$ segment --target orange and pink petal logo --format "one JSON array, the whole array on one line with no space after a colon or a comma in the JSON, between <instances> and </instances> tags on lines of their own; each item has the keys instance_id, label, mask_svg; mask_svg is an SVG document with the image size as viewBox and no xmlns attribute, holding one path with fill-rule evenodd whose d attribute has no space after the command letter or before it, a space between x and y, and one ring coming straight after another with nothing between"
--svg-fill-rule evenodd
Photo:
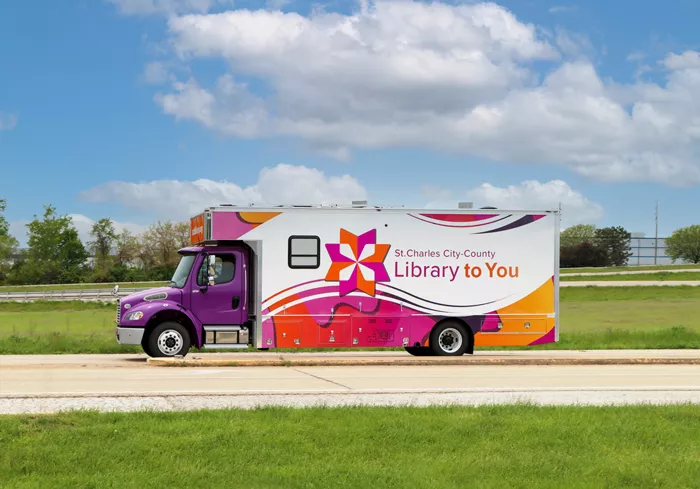
<instances>
[{"instance_id":1,"label":"orange and pink petal logo","mask_svg":"<svg viewBox=\"0 0 700 489\"><path fill-rule=\"evenodd\" d=\"M340 243L326 244L326 248L332 263L325 278L326 281L335 281L339 282L340 295L343 296L357 290L374 297L377 282L389 282L390 278L383 263L391 246L387 244L376 244L376 230L372 230L358 236L344 229L340 229Z\"/></svg>"}]
</instances>

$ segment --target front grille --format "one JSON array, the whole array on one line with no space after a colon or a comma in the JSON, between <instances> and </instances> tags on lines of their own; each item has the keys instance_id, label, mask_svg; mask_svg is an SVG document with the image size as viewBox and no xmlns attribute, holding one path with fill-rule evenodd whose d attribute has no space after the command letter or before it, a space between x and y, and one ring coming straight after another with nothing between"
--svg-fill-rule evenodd
<instances>
[{"instance_id":1,"label":"front grille","mask_svg":"<svg viewBox=\"0 0 700 489\"><path fill-rule=\"evenodd\" d=\"M118 298L117 303L116 323L118 326L120 323L120 319L121 309L120 298L119 300Z\"/></svg>"}]
</instances>

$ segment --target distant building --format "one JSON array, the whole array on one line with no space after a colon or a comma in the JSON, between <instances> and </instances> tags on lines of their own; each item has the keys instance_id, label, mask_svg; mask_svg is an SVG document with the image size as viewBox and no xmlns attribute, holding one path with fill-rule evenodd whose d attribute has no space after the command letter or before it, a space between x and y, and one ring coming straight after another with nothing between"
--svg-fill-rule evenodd
<instances>
[{"instance_id":1,"label":"distant building","mask_svg":"<svg viewBox=\"0 0 700 489\"><path fill-rule=\"evenodd\" d=\"M657 242L654 237L646 237L644 233L631 233L632 235L630 246L632 254L628 261L628 266L663 265L669 265L674 264L672 259L666 255L666 251L665 238L660 237ZM685 264L686 262L679 260L675 264Z\"/></svg>"}]
</instances>

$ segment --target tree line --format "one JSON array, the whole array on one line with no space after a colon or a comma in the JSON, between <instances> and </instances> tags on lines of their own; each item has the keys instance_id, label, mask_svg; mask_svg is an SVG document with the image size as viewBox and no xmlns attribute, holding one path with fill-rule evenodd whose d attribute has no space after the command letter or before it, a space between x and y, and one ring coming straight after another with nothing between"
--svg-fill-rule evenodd
<instances>
[{"instance_id":1,"label":"tree line","mask_svg":"<svg viewBox=\"0 0 700 489\"><path fill-rule=\"evenodd\" d=\"M53 206L45 206L42 217L35 216L27 226L28 239L26 248L20 249L18 240L10 233L9 224L4 215L6 201L0 198L0 284L11 285L94 282L99 283L116 282L165 281L171 277L179 260L177 250L189 245L189 223L168 221L155 223L142 233L134 235L127 230L117 232L111 219L103 218L93 224L88 242L83 243L69 216L58 214ZM621 226L600 228L590 225L578 225L562 230L560 238L560 264L562 268L583 267L626 266L631 255L631 234ZM675 261L700 263L700 224L675 230L666 240L666 255Z\"/></svg>"},{"instance_id":2,"label":"tree line","mask_svg":"<svg viewBox=\"0 0 700 489\"><path fill-rule=\"evenodd\" d=\"M581 224L562 230L560 237L560 267L564 268L583 267L605 267L626 266L632 254L631 245L631 234L625 228L620 226L597 228L593 225ZM670 237L665 238L665 254L675 262L679 261L688 262L696 264L700 263L700 225L692 225L675 230Z\"/></svg>"},{"instance_id":3,"label":"tree line","mask_svg":"<svg viewBox=\"0 0 700 489\"><path fill-rule=\"evenodd\" d=\"M56 283L165 281L171 277L179 261L178 250L189 245L189 223L168 221L153 223L145 232L135 235L125 229L118 233L111 219L105 217L94 223L90 232L90 240L83 244L70 217L58 214L53 206L45 206L43 217L36 216L27 226L27 248L19 249L18 240L9 233L9 225L3 214L7 203L0 199L0 284L17 285L49 284Z\"/></svg>"}]
</instances>

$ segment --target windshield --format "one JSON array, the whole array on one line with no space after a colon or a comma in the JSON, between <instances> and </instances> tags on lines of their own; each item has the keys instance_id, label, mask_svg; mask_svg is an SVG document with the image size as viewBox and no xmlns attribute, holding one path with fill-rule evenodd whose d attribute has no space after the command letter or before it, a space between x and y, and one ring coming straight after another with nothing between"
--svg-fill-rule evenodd
<instances>
[{"instance_id":1,"label":"windshield","mask_svg":"<svg viewBox=\"0 0 700 489\"><path fill-rule=\"evenodd\" d=\"M173 275L169 285L176 288L183 288L187 280L188 276L197 255L191 254L186 254L188 255L183 255Z\"/></svg>"}]
</instances>

